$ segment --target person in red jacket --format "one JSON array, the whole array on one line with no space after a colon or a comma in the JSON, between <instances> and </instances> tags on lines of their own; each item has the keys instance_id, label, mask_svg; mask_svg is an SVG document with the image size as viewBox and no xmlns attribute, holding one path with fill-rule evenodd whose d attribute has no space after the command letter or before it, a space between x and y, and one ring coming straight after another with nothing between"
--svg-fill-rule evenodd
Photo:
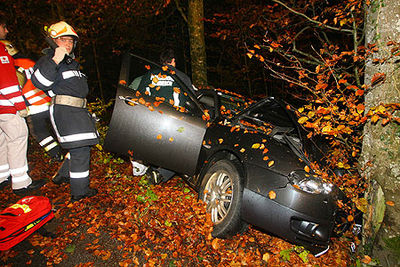
<instances>
[{"instance_id":1,"label":"person in red jacket","mask_svg":"<svg viewBox=\"0 0 400 267\"><path fill-rule=\"evenodd\" d=\"M22 93L25 98L28 110L29 110L28 115L29 115L26 119L29 127L30 133L39 144L48 154L53 160L62 161L63 157L60 146L53 136L50 130L50 120L49 109L51 98L54 94L51 90L47 91L47 94L33 85L31 78L35 62L32 60L24 56L8 40L0 40L6 47L9 54L13 57L19 84L22 89Z\"/></svg>"},{"instance_id":2,"label":"person in red jacket","mask_svg":"<svg viewBox=\"0 0 400 267\"><path fill-rule=\"evenodd\" d=\"M19 88L18 81L15 72L13 59L8 53L4 45L0 42L0 189L8 184L8 178L11 174L12 188L14 193L19 194L24 194L34 190L40 187L44 184L44 180L38 180L32 181L31 177L27 174L28 169L26 153L27 153L27 144L28 130L25 121L21 116L27 113L25 103Z\"/></svg>"}]
</instances>

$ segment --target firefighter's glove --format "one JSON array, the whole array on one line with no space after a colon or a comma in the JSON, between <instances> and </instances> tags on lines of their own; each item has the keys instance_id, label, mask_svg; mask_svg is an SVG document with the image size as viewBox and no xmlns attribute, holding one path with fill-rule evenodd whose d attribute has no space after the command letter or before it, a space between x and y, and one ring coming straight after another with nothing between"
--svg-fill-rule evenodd
<instances>
[{"instance_id":1,"label":"firefighter's glove","mask_svg":"<svg viewBox=\"0 0 400 267\"><path fill-rule=\"evenodd\" d=\"M18 115L23 118L27 117L29 114L28 109L22 109L24 110L20 110L18 111Z\"/></svg>"},{"instance_id":2,"label":"firefighter's glove","mask_svg":"<svg viewBox=\"0 0 400 267\"><path fill-rule=\"evenodd\" d=\"M54 55L52 59L57 65L64 59L65 55L68 55L67 49L64 47L57 47L55 50L55 51Z\"/></svg>"}]
</instances>

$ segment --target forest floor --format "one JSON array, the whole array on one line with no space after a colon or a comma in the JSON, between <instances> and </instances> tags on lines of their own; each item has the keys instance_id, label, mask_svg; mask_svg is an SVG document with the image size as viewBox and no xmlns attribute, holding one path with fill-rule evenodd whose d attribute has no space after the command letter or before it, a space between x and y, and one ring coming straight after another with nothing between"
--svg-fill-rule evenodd
<instances>
[{"instance_id":1,"label":"forest floor","mask_svg":"<svg viewBox=\"0 0 400 267\"><path fill-rule=\"evenodd\" d=\"M228 239L218 239L211 236L212 226L210 218L205 211L205 206L197 197L197 193L180 178L176 177L161 185L148 185L143 177L133 177L131 163L114 157L96 148L92 148L91 173L91 187L99 189L99 193L94 197L71 203L69 185L65 184L60 186L53 184L50 179L60 163L50 161L34 143L29 149L28 156L31 179L45 179L49 182L34 194L49 197L54 209L55 217L44 226L46 230L54 234L53 238L35 233L14 247L6 251L0 251L0 266L184 266L351 266L353 262L349 247L349 242L347 238L332 239L330 251L317 258L302 248L291 244L279 238L250 227L248 231ZM0 191L0 211L16 202L21 198L12 193L11 185Z\"/></svg>"}]
</instances>

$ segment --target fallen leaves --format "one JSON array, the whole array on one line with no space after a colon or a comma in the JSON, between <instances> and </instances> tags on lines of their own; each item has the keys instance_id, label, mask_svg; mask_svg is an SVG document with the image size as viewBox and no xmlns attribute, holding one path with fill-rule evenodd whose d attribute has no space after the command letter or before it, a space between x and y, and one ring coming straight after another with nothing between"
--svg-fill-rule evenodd
<instances>
[{"instance_id":1,"label":"fallen leaves","mask_svg":"<svg viewBox=\"0 0 400 267\"><path fill-rule=\"evenodd\" d=\"M211 234L212 226L210 215L206 214L205 204L197 199L197 194L177 176L161 186L152 186L143 183L143 177L133 177L130 162L105 166L102 159L103 151L94 150L93 154L91 174L95 177L91 180L92 186L99 189L99 194L92 200L87 200L69 205L69 190L61 190L60 186L49 184L42 191L50 197L63 195L65 202L58 211L60 217L56 223L60 225L56 238L45 238L37 234L29 238L33 245L40 247L50 266L66 262L77 254L78 242L86 243L85 252L94 256L94 262L83 263L78 266L116 265L121 266L166 266L171 262L178 266L244 266L263 266L266 262L272 266L302 265L303 261L295 254L291 256L289 262L285 262L280 255L280 251L293 251L295 246L275 237L251 228L245 233L230 239L213 238ZM348 246L335 240L327 254L317 258L309 255L309 264L316 266L346 266L350 261L347 251ZM274 200L276 193L272 189L267 196ZM36 166L48 164L39 158ZM138 195L144 196L141 201L137 200ZM0 259L4 260L5 254L0 254ZM107 235L111 240L104 240ZM37 252L30 250L31 255ZM56 202L63 202L61 198Z\"/></svg>"}]
</instances>

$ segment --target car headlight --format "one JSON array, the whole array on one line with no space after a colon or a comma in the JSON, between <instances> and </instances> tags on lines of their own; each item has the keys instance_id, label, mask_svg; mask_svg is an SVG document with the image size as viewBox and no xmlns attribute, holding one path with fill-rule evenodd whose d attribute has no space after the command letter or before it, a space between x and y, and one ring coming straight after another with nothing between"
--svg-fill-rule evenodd
<instances>
[{"instance_id":1,"label":"car headlight","mask_svg":"<svg viewBox=\"0 0 400 267\"><path fill-rule=\"evenodd\" d=\"M289 176L290 180L295 187L309 193L316 194L328 194L332 191L333 187L333 184L327 183L324 182L321 178L306 174L301 172L295 171L289 174Z\"/></svg>"}]
</instances>

